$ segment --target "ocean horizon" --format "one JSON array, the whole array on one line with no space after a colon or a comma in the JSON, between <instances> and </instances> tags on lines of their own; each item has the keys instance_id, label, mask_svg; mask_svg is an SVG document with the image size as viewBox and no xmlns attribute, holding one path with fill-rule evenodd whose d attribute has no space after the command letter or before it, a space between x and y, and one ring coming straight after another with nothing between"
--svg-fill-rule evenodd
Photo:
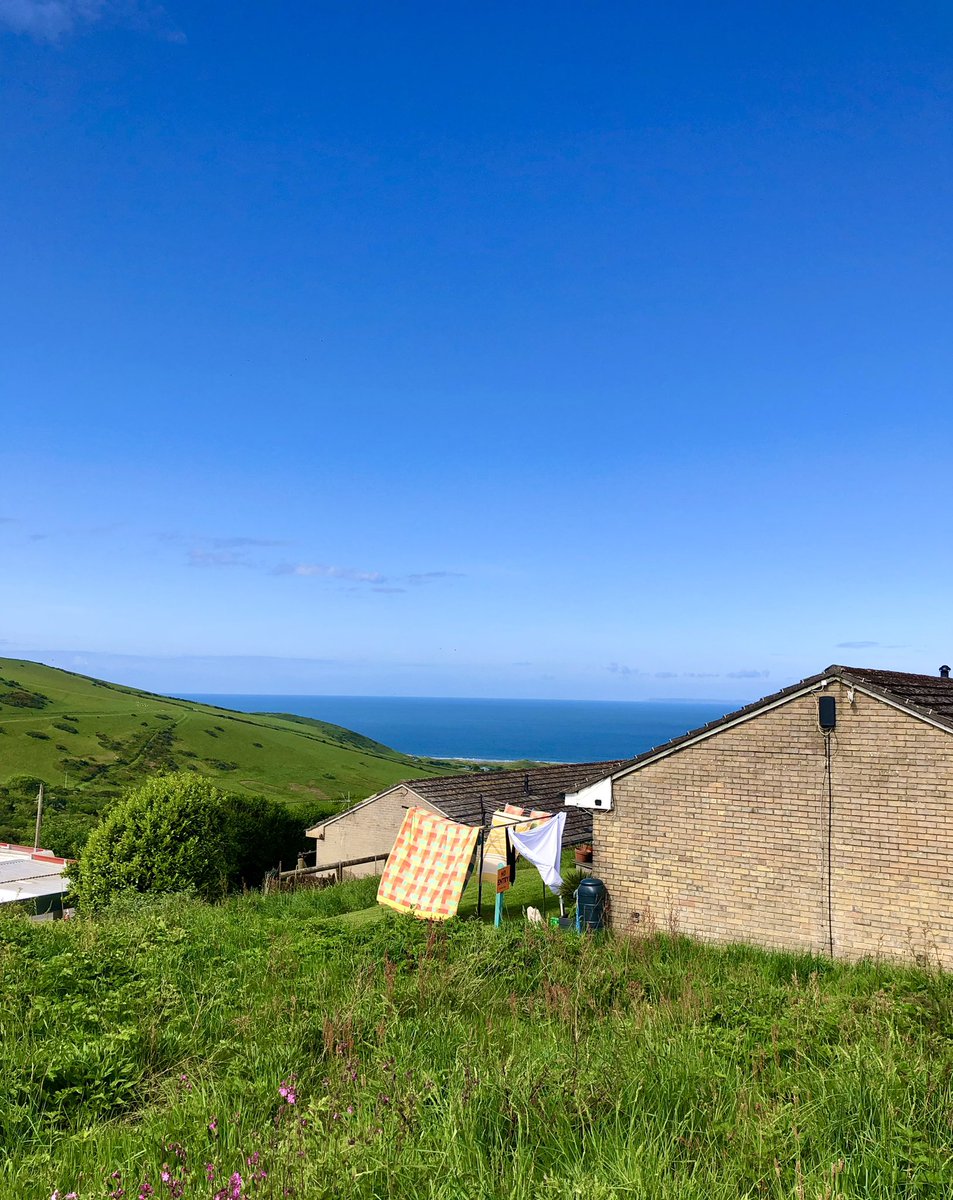
<instances>
[{"instance_id":1,"label":"ocean horizon","mask_svg":"<svg viewBox=\"0 0 953 1200\"><path fill-rule=\"evenodd\" d=\"M598 701L243 694L188 694L179 697L241 712L284 713L326 721L352 730L411 756L498 762L526 759L550 762L587 762L632 757L720 717L739 705L728 702L690 700Z\"/></svg>"}]
</instances>

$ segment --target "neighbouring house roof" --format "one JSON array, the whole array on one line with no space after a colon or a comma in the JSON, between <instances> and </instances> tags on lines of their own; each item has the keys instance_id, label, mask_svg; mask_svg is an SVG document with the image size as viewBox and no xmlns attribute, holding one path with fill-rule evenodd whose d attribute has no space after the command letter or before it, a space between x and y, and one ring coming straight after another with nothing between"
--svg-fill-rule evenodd
<instances>
[{"instance_id":1,"label":"neighbouring house roof","mask_svg":"<svg viewBox=\"0 0 953 1200\"><path fill-rule=\"evenodd\" d=\"M510 770L412 780L407 785L450 819L463 824L480 825L484 818L488 826L493 812L507 804L549 812L562 811L566 793L579 789L616 771L626 760L611 760L597 763L560 764L523 770ZM569 810L563 840L570 844L591 838L591 814L582 810Z\"/></svg>"},{"instance_id":2,"label":"neighbouring house roof","mask_svg":"<svg viewBox=\"0 0 953 1200\"><path fill-rule=\"evenodd\" d=\"M897 708L949 732L953 732L953 679L919 674L832 665L825 670L751 703L621 763L601 778L620 778L652 762L705 739L725 728L743 722L800 694L821 688L827 683L836 680L881 699Z\"/></svg>"},{"instance_id":3,"label":"neighbouring house roof","mask_svg":"<svg viewBox=\"0 0 953 1200\"><path fill-rule=\"evenodd\" d=\"M462 824L479 825L484 821L489 828L492 812L508 804L554 813L563 809L566 792L580 789L613 773L627 761L619 759L592 763L561 764L517 770L470 772L451 776L410 779L387 789L309 829L308 836L318 837L326 827L398 788L406 787L447 818ZM586 810L569 809L563 839L569 845L588 840L592 833L591 814Z\"/></svg>"}]
</instances>

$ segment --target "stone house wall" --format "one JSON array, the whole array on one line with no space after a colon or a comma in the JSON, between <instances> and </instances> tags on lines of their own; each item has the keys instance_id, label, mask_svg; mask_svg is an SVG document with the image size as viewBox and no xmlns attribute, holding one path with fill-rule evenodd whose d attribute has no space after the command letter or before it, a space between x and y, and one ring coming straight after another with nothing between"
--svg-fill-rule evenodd
<instances>
[{"instance_id":1,"label":"stone house wall","mask_svg":"<svg viewBox=\"0 0 953 1200\"><path fill-rule=\"evenodd\" d=\"M857 957L869 955L925 960L953 968L953 735L856 689L851 704L846 685L834 681L824 691L837 699L837 726L830 736L830 788L827 767L827 739L817 720L818 691L793 698L647 765L613 782L613 810L594 813L594 870L609 888L614 926L621 931L654 925L717 941L743 941Z\"/></svg>"},{"instance_id":2,"label":"stone house wall","mask_svg":"<svg viewBox=\"0 0 953 1200\"><path fill-rule=\"evenodd\" d=\"M359 866L346 868L349 875L358 876L380 873L389 854L406 813L406 805L436 810L406 785L398 785L324 825L324 837L316 839L317 856L316 865L322 866L378 854L378 861Z\"/></svg>"}]
</instances>

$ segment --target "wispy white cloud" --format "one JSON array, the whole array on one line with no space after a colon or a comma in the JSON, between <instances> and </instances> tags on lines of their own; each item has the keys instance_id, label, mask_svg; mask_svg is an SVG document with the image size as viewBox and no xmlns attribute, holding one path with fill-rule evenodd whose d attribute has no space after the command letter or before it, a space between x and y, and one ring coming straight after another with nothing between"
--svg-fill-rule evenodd
<instances>
[{"instance_id":1,"label":"wispy white cloud","mask_svg":"<svg viewBox=\"0 0 953 1200\"><path fill-rule=\"evenodd\" d=\"M643 674L638 668L634 668L627 665L616 662L611 662L606 668L609 672L624 677L629 677Z\"/></svg>"},{"instance_id":2,"label":"wispy white cloud","mask_svg":"<svg viewBox=\"0 0 953 1200\"><path fill-rule=\"evenodd\" d=\"M187 557L188 565L192 567L207 568L236 567L243 567L248 568L254 565L244 555L228 550L213 550L200 548L190 550Z\"/></svg>"},{"instance_id":3,"label":"wispy white cloud","mask_svg":"<svg viewBox=\"0 0 953 1200\"><path fill-rule=\"evenodd\" d=\"M445 570L435 570L426 572L409 574L402 577L405 582L417 586L435 580L451 578L462 578L464 575L460 572Z\"/></svg>"},{"instance_id":4,"label":"wispy white cloud","mask_svg":"<svg viewBox=\"0 0 953 1200\"><path fill-rule=\"evenodd\" d=\"M174 545L188 545L186 552L186 564L191 567L233 567L238 566L261 570L270 569L268 564L249 556L248 551L282 547L290 544L287 540L244 535L211 536L183 534L179 532L165 531L154 534L157 540Z\"/></svg>"},{"instance_id":5,"label":"wispy white cloud","mask_svg":"<svg viewBox=\"0 0 953 1200\"><path fill-rule=\"evenodd\" d=\"M294 564L290 563L283 563L274 568L274 574L304 577L315 577L360 583L381 584L386 582L386 577L379 572L329 564L303 562Z\"/></svg>"},{"instance_id":6,"label":"wispy white cloud","mask_svg":"<svg viewBox=\"0 0 953 1200\"><path fill-rule=\"evenodd\" d=\"M243 536L230 536L226 537L214 537L207 539L208 544L218 548L272 548L288 546L289 542L285 540Z\"/></svg>"},{"instance_id":7,"label":"wispy white cloud","mask_svg":"<svg viewBox=\"0 0 953 1200\"><path fill-rule=\"evenodd\" d=\"M463 577L462 573L448 570L437 570L393 576L386 575L382 572L332 564L309 562L290 563L284 562L273 568L272 573L278 575L318 578L341 581L357 585L372 585L371 590L378 593L391 594L406 592L409 586L417 587L442 580Z\"/></svg>"},{"instance_id":8,"label":"wispy white cloud","mask_svg":"<svg viewBox=\"0 0 953 1200\"><path fill-rule=\"evenodd\" d=\"M880 649L891 649L908 648L909 643L882 643L878 641L870 640L857 640L855 641L846 641L836 644L836 648L859 649L879 648Z\"/></svg>"},{"instance_id":9,"label":"wispy white cloud","mask_svg":"<svg viewBox=\"0 0 953 1200\"><path fill-rule=\"evenodd\" d=\"M184 34L172 25L164 8L147 0L0 0L0 27L45 42L55 43L90 26L105 24L135 28L172 41L181 42L186 40Z\"/></svg>"},{"instance_id":10,"label":"wispy white cloud","mask_svg":"<svg viewBox=\"0 0 953 1200\"><path fill-rule=\"evenodd\" d=\"M269 548L284 547L291 544L288 540L244 535L208 535L196 533L185 533L177 531L160 531L154 535L157 540L168 543L185 543L222 548L241 548L260 547Z\"/></svg>"}]
</instances>

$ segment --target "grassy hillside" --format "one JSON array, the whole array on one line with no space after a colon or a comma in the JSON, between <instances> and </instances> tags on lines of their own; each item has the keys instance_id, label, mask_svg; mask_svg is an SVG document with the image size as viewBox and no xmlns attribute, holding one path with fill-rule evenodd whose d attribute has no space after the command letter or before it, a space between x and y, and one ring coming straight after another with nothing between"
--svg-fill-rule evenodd
<instances>
[{"instance_id":1,"label":"grassy hillside","mask_svg":"<svg viewBox=\"0 0 953 1200\"><path fill-rule=\"evenodd\" d=\"M437 928L387 912L374 922L341 913L373 903L375 879L315 893L238 897L214 907L177 899L45 927L0 916L0 1043L4 1048L4 1086L0 1091L0 1200L48 1200L54 1189L80 1198L232 1196L237 1172L242 1198L313 1200L739 1200L935 1200L949 1195L953 1154L953 976L874 962L854 966L808 956L706 946L673 936L595 939L531 928L514 919L500 930L461 919Z\"/></svg>"},{"instance_id":2,"label":"grassy hillside","mask_svg":"<svg viewBox=\"0 0 953 1200\"><path fill-rule=\"evenodd\" d=\"M156 772L178 769L198 771L232 791L265 794L283 801L309 821L404 778L461 769L429 760L407 756L353 732L331 724L291 715L245 714L188 701L175 700L31 662L0 658L0 841L32 839L37 780L45 781L48 801L43 841L58 852L72 853L107 802L128 785Z\"/></svg>"}]
</instances>

